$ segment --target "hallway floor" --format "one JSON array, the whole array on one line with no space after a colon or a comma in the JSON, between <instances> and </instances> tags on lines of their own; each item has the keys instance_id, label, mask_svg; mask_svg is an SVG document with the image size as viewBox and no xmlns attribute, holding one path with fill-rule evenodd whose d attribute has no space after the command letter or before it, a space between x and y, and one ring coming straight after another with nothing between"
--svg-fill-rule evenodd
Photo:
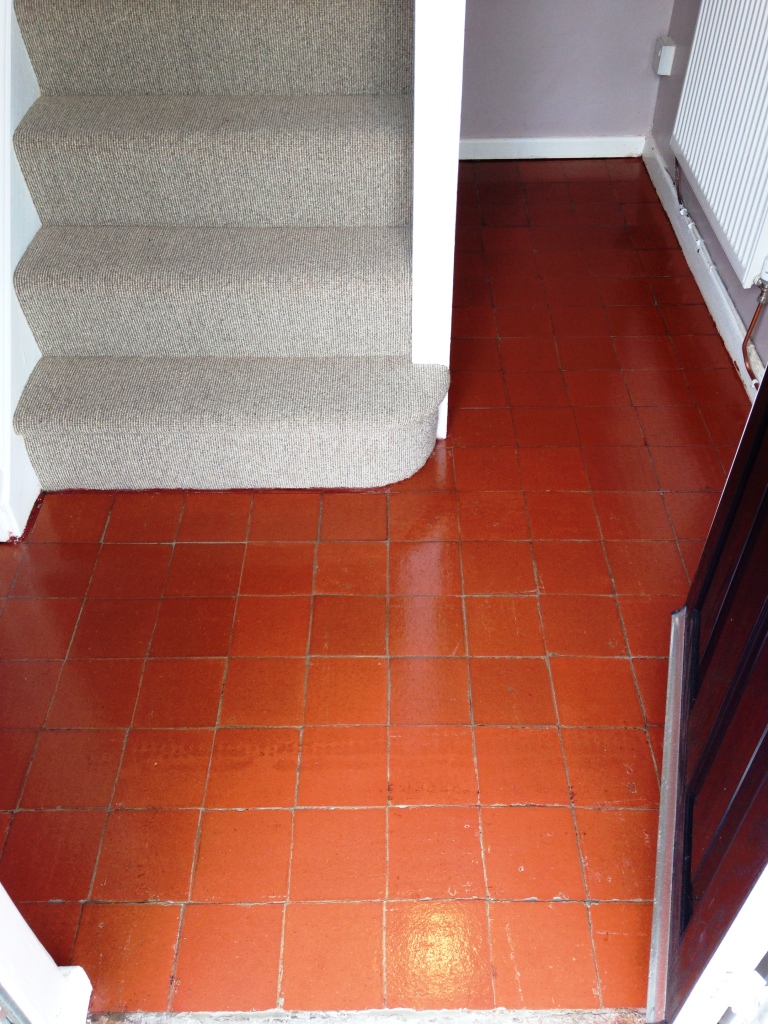
<instances>
[{"instance_id":1,"label":"hallway floor","mask_svg":"<svg viewBox=\"0 0 768 1024\"><path fill-rule=\"evenodd\" d=\"M644 1005L652 898L669 616L683 601L749 406L640 160L463 164L461 168L450 434L415 478L377 492L63 493L46 496L24 543L0 548L0 655L0 880L58 962L83 964L94 984L93 1010L361 1009L383 1007L636 1008Z\"/></svg>"}]
</instances>

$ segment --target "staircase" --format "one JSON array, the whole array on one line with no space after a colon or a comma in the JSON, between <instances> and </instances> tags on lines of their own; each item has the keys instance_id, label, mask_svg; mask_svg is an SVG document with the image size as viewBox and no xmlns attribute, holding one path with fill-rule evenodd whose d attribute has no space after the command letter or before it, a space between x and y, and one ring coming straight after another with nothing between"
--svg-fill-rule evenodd
<instances>
[{"instance_id":1,"label":"staircase","mask_svg":"<svg viewBox=\"0 0 768 1024\"><path fill-rule=\"evenodd\" d=\"M447 367L411 361L411 276L413 0L15 0L17 17L42 93L14 133L15 151L43 225L15 271L15 289L42 354L22 394L13 420L44 489L378 487L413 474L434 446L438 408L448 389Z\"/></svg>"}]
</instances>

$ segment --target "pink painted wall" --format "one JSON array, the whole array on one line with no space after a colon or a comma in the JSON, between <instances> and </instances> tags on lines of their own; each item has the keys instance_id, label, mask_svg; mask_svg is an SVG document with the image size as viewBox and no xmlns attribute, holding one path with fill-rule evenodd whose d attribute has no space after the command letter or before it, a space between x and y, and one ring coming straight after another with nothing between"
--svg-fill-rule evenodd
<instances>
[{"instance_id":1,"label":"pink painted wall","mask_svg":"<svg viewBox=\"0 0 768 1024\"><path fill-rule=\"evenodd\" d=\"M650 66L656 37L667 33L674 0L467 0L462 138L476 138L645 135L651 127L659 80Z\"/></svg>"},{"instance_id":2,"label":"pink painted wall","mask_svg":"<svg viewBox=\"0 0 768 1024\"><path fill-rule=\"evenodd\" d=\"M674 167L674 156L669 145L682 89L701 0L675 0L670 20L669 34L676 44L676 54L671 76L660 79L656 108L654 112L652 131L664 160L669 168Z\"/></svg>"}]
</instances>

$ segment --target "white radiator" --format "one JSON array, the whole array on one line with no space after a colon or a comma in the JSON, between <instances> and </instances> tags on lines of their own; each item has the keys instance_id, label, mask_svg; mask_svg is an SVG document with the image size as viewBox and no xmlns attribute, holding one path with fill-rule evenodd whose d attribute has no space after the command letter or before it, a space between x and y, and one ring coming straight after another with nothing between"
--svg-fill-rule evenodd
<instances>
[{"instance_id":1,"label":"white radiator","mask_svg":"<svg viewBox=\"0 0 768 1024\"><path fill-rule=\"evenodd\" d=\"M762 270L768 254L768 0L703 0L672 138L672 149L744 287L750 287Z\"/></svg>"}]
</instances>

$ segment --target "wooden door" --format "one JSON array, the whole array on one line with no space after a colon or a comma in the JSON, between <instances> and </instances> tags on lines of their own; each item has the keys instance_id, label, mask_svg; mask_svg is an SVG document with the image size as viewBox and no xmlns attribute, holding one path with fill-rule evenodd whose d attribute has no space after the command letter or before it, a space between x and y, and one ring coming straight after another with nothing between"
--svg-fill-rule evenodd
<instances>
[{"instance_id":1,"label":"wooden door","mask_svg":"<svg viewBox=\"0 0 768 1024\"><path fill-rule=\"evenodd\" d=\"M684 609L674 616L662 786L662 805L649 998L649 1020L673 1022L768 861L768 384L758 392Z\"/></svg>"}]
</instances>

